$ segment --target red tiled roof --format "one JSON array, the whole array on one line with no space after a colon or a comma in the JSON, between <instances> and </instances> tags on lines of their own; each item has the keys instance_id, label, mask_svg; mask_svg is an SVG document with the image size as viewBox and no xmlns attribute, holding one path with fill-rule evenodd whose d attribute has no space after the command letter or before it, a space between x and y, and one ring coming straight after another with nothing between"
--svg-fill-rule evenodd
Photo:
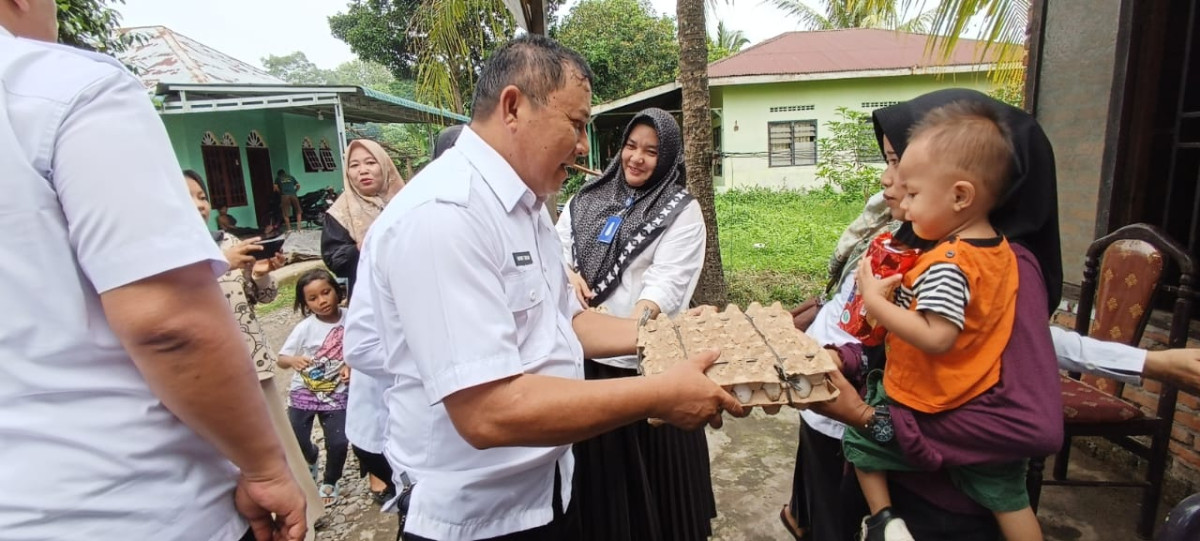
<instances>
[{"instance_id":1,"label":"red tiled roof","mask_svg":"<svg viewBox=\"0 0 1200 541\"><path fill-rule=\"evenodd\" d=\"M755 75L780 75L916 68L943 65L968 65L980 63L979 49L984 43L976 40L960 39L950 57L943 62L941 52L937 50L927 53L928 35L879 29L847 29L839 30L787 32L709 65L708 74L710 78ZM988 57L995 59L999 47L988 48Z\"/></svg>"}]
</instances>

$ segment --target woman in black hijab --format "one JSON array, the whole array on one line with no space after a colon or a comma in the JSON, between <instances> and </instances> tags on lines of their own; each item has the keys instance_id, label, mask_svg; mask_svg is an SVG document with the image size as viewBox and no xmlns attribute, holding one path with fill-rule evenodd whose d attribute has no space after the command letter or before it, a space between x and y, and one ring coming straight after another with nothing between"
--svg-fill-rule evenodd
<instances>
[{"instance_id":1,"label":"woman in black hijab","mask_svg":"<svg viewBox=\"0 0 1200 541\"><path fill-rule=\"evenodd\" d=\"M1058 217L1055 161L1051 144L1033 116L1023 110L998 101L978 91L956 88L932 92L902 103L877 110L873 114L877 138L881 147L884 133L893 134L889 138L897 154L902 156L907 144L909 129L932 109L958 101L983 102L997 109L1010 129L1015 151L1012 174L1008 191L989 217L993 226L1009 240L1025 247L1034 255L1040 265L1047 292L1050 314L1061 300L1062 268Z\"/></svg>"},{"instance_id":2,"label":"woman in black hijab","mask_svg":"<svg viewBox=\"0 0 1200 541\"><path fill-rule=\"evenodd\" d=\"M990 217L994 226L1035 260L1024 267L1038 270L1022 274L1022 280L1040 274L1043 284L1023 282L1018 293L1019 311L1006 357L1020 348L1037 384L1045 380L1057 385L1053 375L1053 352L1045 325L1060 296L1062 274L1058 232L1055 169L1051 145L1031 115L972 90L949 89L930 93L874 112L873 119L881 153L885 147L885 135L894 154L885 158L895 159L906 150L909 130L930 110L958 101L982 102L997 109L1011 130L1015 152L1009 191ZM797 457L792 500L780 517L795 536L794 525L805 529L803 539L814 541L843 541L853 538L859 518L864 515L853 476L843 478L839 430L830 430L829 423L814 423L806 416ZM972 535L995 538L993 520L985 513L977 516L957 512L973 510L946 509L937 498L926 499L895 497L896 508L920 517L908 523L920 526L934 520L951 539L973 539ZM868 215L855 222L879 225L861 231L857 248L847 250L844 262L836 258L831 269L840 287L844 280L853 278L853 271L864 246L882 229L893 230L897 225L886 226L888 209L867 208ZM1031 427L1058 413L1048 401L1029 401L1014 406L1001 389L976 400L982 404L1017 409L1012 418L1035 420L1023 426ZM1049 438L1033 430L1025 441L1012 441L1032 449L1044 446ZM824 306L813 325L817 326L832 313L834 318L843 310L837 302ZM921 244L905 223L894 234L911 246ZM918 428L912 418L901 415L896 427L897 433ZM941 480L933 478L917 482L932 487ZM882 359L882 351L869 352L873 358ZM822 424L825 431L812 430L815 424ZM852 272L840 272L839 262ZM857 355L843 355L846 359L856 360ZM939 495L954 494L952 489ZM934 445L933 450L948 450ZM919 436L907 440L919 441Z\"/></svg>"},{"instance_id":3,"label":"woman in black hijab","mask_svg":"<svg viewBox=\"0 0 1200 541\"><path fill-rule=\"evenodd\" d=\"M640 317L643 313L677 315L686 310L703 264L705 229L699 205L686 190L680 130L673 116L659 109L648 109L637 113L623 132L623 149L599 177L587 182L565 208L557 227L574 288L582 305L625 317ZM576 458L576 499L580 505L585 540L701 540L711 535L710 521L716 515L704 430L686 432L669 426L651 427L646 422L637 422L573 446ZM636 357L585 360L584 371L587 380L637 376Z\"/></svg>"}]
</instances>

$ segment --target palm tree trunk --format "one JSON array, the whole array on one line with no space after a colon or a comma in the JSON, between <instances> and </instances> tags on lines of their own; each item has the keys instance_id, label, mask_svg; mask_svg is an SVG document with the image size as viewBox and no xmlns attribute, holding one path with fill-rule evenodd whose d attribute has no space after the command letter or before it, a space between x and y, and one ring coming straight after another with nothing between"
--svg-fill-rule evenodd
<instances>
[{"instance_id":1,"label":"palm tree trunk","mask_svg":"<svg viewBox=\"0 0 1200 541\"><path fill-rule=\"evenodd\" d=\"M705 0L677 0L677 17L680 48L679 57L679 80L682 92L684 151L689 190L700 204L706 228L707 244L703 269L693 298L696 304L709 304L722 307L728 302L719 246L711 169L712 149L712 132L709 89L707 75L707 41L705 21Z\"/></svg>"}]
</instances>

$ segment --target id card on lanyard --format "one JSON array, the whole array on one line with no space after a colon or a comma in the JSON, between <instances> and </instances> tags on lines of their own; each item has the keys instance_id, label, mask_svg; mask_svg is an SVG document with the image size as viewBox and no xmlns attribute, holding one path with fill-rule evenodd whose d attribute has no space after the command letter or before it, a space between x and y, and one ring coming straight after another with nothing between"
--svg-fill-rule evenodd
<instances>
[{"instance_id":1,"label":"id card on lanyard","mask_svg":"<svg viewBox=\"0 0 1200 541\"><path fill-rule=\"evenodd\" d=\"M617 233L623 220L623 215L632 205L635 199L631 194L626 200L624 209L619 214L611 216L607 219L596 240L603 244L611 244Z\"/></svg>"}]
</instances>

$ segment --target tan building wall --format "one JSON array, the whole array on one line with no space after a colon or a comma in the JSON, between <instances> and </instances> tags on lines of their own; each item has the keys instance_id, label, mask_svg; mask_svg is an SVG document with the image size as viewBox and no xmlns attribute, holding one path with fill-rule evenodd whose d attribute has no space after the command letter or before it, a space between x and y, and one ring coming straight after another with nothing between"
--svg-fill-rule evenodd
<instances>
[{"instance_id":1,"label":"tan building wall","mask_svg":"<svg viewBox=\"0 0 1200 541\"><path fill-rule=\"evenodd\" d=\"M1094 237L1105 140L1119 20L1119 0L1052 0L1047 2L1043 48L1038 85L1037 117L1054 147L1058 177L1058 192L1065 282L1077 285L1081 279L1084 254Z\"/></svg>"}]
</instances>

